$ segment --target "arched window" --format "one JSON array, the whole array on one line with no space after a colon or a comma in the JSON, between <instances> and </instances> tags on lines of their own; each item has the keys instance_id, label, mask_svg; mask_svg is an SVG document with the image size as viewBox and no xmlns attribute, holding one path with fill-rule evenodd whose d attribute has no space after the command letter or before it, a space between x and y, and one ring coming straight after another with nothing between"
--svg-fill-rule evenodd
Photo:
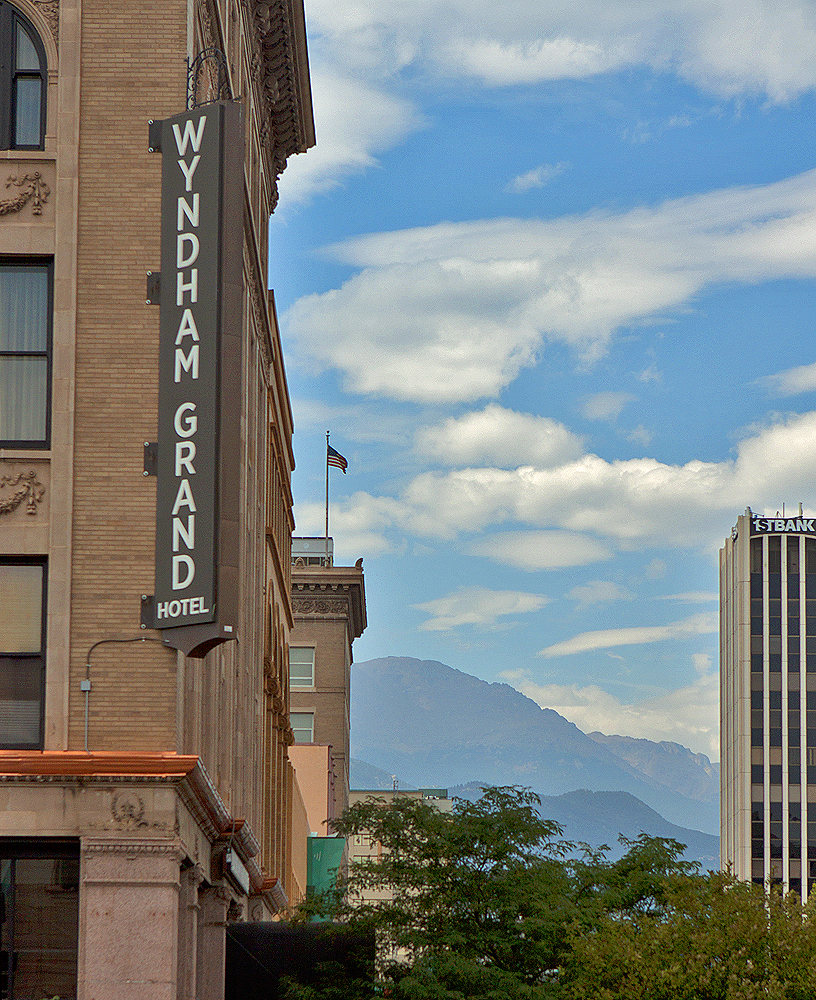
<instances>
[{"instance_id":1,"label":"arched window","mask_svg":"<svg viewBox=\"0 0 816 1000\"><path fill-rule=\"evenodd\" d=\"M41 39L29 20L5 0L0 0L0 149L42 149L44 144L46 113L46 84L47 80L45 51Z\"/></svg>"}]
</instances>

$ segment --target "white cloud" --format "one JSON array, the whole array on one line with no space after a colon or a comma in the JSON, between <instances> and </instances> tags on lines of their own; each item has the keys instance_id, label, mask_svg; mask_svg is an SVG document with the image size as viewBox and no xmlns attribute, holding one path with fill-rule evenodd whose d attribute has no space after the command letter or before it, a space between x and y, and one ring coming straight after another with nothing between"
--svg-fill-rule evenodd
<instances>
[{"instance_id":1,"label":"white cloud","mask_svg":"<svg viewBox=\"0 0 816 1000\"><path fill-rule=\"evenodd\" d=\"M704 676L710 673L711 669L711 658L709 654L701 653L692 654L692 660L695 671L699 676Z\"/></svg>"},{"instance_id":2,"label":"white cloud","mask_svg":"<svg viewBox=\"0 0 816 1000\"><path fill-rule=\"evenodd\" d=\"M719 689L717 675L705 669L706 654L695 654L696 679L690 684L677 690L638 702L628 704L596 685L539 685L532 681L528 673L508 678L515 687L543 707L553 709L587 733L595 731L657 741L665 740L677 742L695 751L704 753L716 760L719 756Z\"/></svg>"},{"instance_id":3,"label":"white cloud","mask_svg":"<svg viewBox=\"0 0 816 1000\"><path fill-rule=\"evenodd\" d=\"M587 78L627 67L643 66L676 74L700 88L726 98L753 94L778 103L792 100L816 86L816 10L804 0L616 0L587 0L578 6L569 0L510 0L500 5L484 0L414 0L409 4L384 4L370 0L310 0L308 14L311 73L318 145L303 157L293 157L282 178L282 208L338 183L343 177L376 163L376 154L396 144L420 123L417 107L395 95L404 70L426 83L463 78L485 86L530 85L554 80ZM674 118L668 126L685 125L684 118Z\"/></svg>"},{"instance_id":4,"label":"white cloud","mask_svg":"<svg viewBox=\"0 0 816 1000\"><path fill-rule=\"evenodd\" d=\"M399 519L399 503L387 498L372 498L366 494L358 493L340 503L332 502L330 506L330 532L335 541L335 559L338 564L352 564L361 556L373 557L387 553L399 551L404 543L392 539L387 529ZM298 503L295 509L296 526L295 535L322 537L325 530L325 506L318 503Z\"/></svg>"},{"instance_id":5,"label":"white cloud","mask_svg":"<svg viewBox=\"0 0 816 1000\"><path fill-rule=\"evenodd\" d=\"M528 571L550 570L582 565L610 558L612 553L608 548L591 538L573 533L558 531L524 531L520 532L503 532L483 537L469 546L468 551L471 555L483 556L505 565Z\"/></svg>"},{"instance_id":6,"label":"white cloud","mask_svg":"<svg viewBox=\"0 0 816 1000\"><path fill-rule=\"evenodd\" d=\"M593 395L585 401L583 407L584 416L588 419L610 421L617 418L627 403L636 399L630 393L607 391Z\"/></svg>"},{"instance_id":7,"label":"white cloud","mask_svg":"<svg viewBox=\"0 0 816 1000\"><path fill-rule=\"evenodd\" d=\"M627 589L612 581L595 580L572 588L568 593L567 597L578 602L580 606L587 606L593 604L624 600L632 600L634 595Z\"/></svg>"},{"instance_id":8,"label":"white cloud","mask_svg":"<svg viewBox=\"0 0 816 1000\"><path fill-rule=\"evenodd\" d=\"M418 627L424 631L446 631L462 625L494 626L499 618L537 611L549 602L549 598L543 595L514 591L496 591L475 586L463 588L444 597L412 606L431 614L430 619Z\"/></svg>"},{"instance_id":9,"label":"white cloud","mask_svg":"<svg viewBox=\"0 0 816 1000\"><path fill-rule=\"evenodd\" d=\"M750 502L754 509L778 508L780 495L816 500L812 489L816 478L816 412L790 418L738 443L734 460L706 463L694 460L678 467L649 458L610 462L589 454L556 468L463 469L442 473L424 473L414 478L400 499L411 531L449 538L462 531L485 531L490 525L513 521L543 529L557 529L615 540L621 546L665 545L685 547L722 541L733 523L737 509Z\"/></svg>"},{"instance_id":10,"label":"white cloud","mask_svg":"<svg viewBox=\"0 0 816 1000\"><path fill-rule=\"evenodd\" d=\"M505 42L495 38L463 38L450 42L444 53L450 67L457 69L464 75L477 77L488 85L529 84L545 81L568 79L580 79L621 68L633 59L633 52L621 43L605 44L562 36L548 39L538 37L521 41Z\"/></svg>"},{"instance_id":11,"label":"white cloud","mask_svg":"<svg viewBox=\"0 0 816 1000\"><path fill-rule=\"evenodd\" d=\"M440 224L426 228L364 236L327 250L336 260L360 269L339 288L299 299L284 320L298 352L320 368L337 368L350 392L425 402L452 402L494 397L526 366L536 363L547 340L566 343L587 362L601 356L618 330L684 309L709 287L723 282L752 283L775 279L816 278L816 170L768 186L722 190L619 213L596 212L553 220L506 219Z\"/></svg>"},{"instance_id":12,"label":"white cloud","mask_svg":"<svg viewBox=\"0 0 816 1000\"><path fill-rule=\"evenodd\" d=\"M418 451L451 465L467 465L488 463L505 468L531 464L548 467L556 466L581 455L583 440L561 424L548 418L518 413L491 403L484 410L449 419L437 426L423 428L417 433L416 446Z\"/></svg>"},{"instance_id":13,"label":"white cloud","mask_svg":"<svg viewBox=\"0 0 816 1000\"><path fill-rule=\"evenodd\" d=\"M414 105L380 87L324 67L313 69L311 75L317 145L305 154L290 158L279 183L281 207L277 214L286 213L289 206L305 201L315 194L337 187L344 178L376 165L376 155L394 146L406 136L422 126L423 118Z\"/></svg>"},{"instance_id":14,"label":"white cloud","mask_svg":"<svg viewBox=\"0 0 816 1000\"><path fill-rule=\"evenodd\" d=\"M626 438L632 443L646 446L650 444L653 438L653 433L641 425L626 434Z\"/></svg>"},{"instance_id":15,"label":"white cloud","mask_svg":"<svg viewBox=\"0 0 816 1000\"><path fill-rule=\"evenodd\" d=\"M393 74L412 64L438 76L470 76L490 85L533 83L545 80L586 77L627 65L648 65L661 70L674 70L688 80L717 94L761 93L776 101L789 100L813 86L816 75L811 54L816 48L816 15L811 4L800 0L619 0L611 5L603 0L587 0L579 6L564 0L552 0L544 6L533 0L509 0L500 6L485 0L415 0L409 5L383 5L372 0L312 0L309 6L310 38L323 56L373 74Z\"/></svg>"},{"instance_id":16,"label":"white cloud","mask_svg":"<svg viewBox=\"0 0 816 1000\"><path fill-rule=\"evenodd\" d=\"M661 382L663 377L662 373L657 370L653 364L643 371L637 374L639 380L646 383L651 382Z\"/></svg>"},{"instance_id":17,"label":"white cloud","mask_svg":"<svg viewBox=\"0 0 816 1000\"><path fill-rule=\"evenodd\" d=\"M554 165L550 164L541 165L527 172L516 177L507 185L506 192L520 194L536 188L541 188L568 168L569 164L564 161Z\"/></svg>"},{"instance_id":18,"label":"white cloud","mask_svg":"<svg viewBox=\"0 0 816 1000\"><path fill-rule=\"evenodd\" d=\"M785 396L789 396L816 390L816 363L808 365L799 366L771 375L759 380L771 392Z\"/></svg>"},{"instance_id":19,"label":"white cloud","mask_svg":"<svg viewBox=\"0 0 816 1000\"><path fill-rule=\"evenodd\" d=\"M658 599L662 600L689 603L710 603L719 601L719 596L717 593L705 592L687 592L678 594L666 595L660 595Z\"/></svg>"},{"instance_id":20,"label":"white cloud","mask_svg":"<svg viewBox=\"0 0 816 1000\"><path fill-rule=\"evenodd\" d=\"M332 507L332 524L345 531L381 536L451 539L461 535L474 537L467 551L529 571L586 564L611 557L614 548L629 549L662 546L715 548L729 532L737 514L748 503L759 512L777 510L780 496L801 499L808 513L816 506L816 411L787 418L739 442L734 459L718 462L691 461L683 465L670 465L648 458L609 462L591 453L549 469L525 465L515 469L469 468L419 474L395 497L377 497L360 492ZM656 580L666 571L663 560L653 560L646 574ZM308 506L297 510L299 531ZM498 525L529 527L496 532ZM319 526L319 508L316 504L312 520Z\"/></svg>"},{"instance_id":21,"label":"white cloud","mask_svg":"<svg viewBox=\"0 0 816 1000\"><path fill-rule=\"evenodd\" d=\"M539 655L549 658L556 656L563 656L622 646L648 644L663 641L688 638L694 636L718 632L719 625L717 614L700 613L681 621L665 625L649 626L641 626L585 632L577 635L568 640L554 644L541 650Z\"/></svg>"}]
</instances>

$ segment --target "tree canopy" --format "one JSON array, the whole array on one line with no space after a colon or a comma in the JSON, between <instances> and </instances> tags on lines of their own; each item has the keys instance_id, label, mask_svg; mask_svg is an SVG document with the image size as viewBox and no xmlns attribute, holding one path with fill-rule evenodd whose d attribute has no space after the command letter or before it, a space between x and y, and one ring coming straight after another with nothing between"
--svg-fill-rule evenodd
<instances>
[{"instance_id":1,"label":"tree canopy","mask_svg":"<svg viewBox=\"0 0 816 1000\"><path fill-rule=\"evenodd\" d=\"M389 995L397 1000L652 1000L752 1000L757 997L797 1000L816 996L816 925L796 897L766 896L761 887L740 883L724 873L699 874L697 866L684 861L680 842L644 835L624 843L627 851L620 860L608 860L607 851L565 841L559 824L540 817L538 796L524 788L486 788L479 801L456 800L449 814L416 797L373 798L353 805L335 825L341 836L365 838L372 848L368 858L356 863L333 891L307 899L296 918L324 917L353 927L374 929L378 944L377 983L347 987L347 996ZM290 997L328 999L338 987L328 979L323 987L291 988Z\"/></svg>"}]
</instances>

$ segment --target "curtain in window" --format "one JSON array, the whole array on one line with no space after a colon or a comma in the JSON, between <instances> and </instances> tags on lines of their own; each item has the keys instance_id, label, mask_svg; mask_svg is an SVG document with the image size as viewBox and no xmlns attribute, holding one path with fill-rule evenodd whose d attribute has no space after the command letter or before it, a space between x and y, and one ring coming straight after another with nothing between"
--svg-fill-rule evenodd
<instances>
[{"instance_id":1,"label":"curtain in window","mask_svg":"<svg viewBox=\"0 0 816 1000\"><path fill-rule=\"evenodd\" d=\"M0 606L3 610L0 620L0 654L29 653L39 653L41 649L43 585L43 568L42 564L7 563L0 565Z\"/></svg>"},{"instance_id":2,"label":"curtain in window","mask_svg":"<svg viewBox=\"0 0 816 1000\"><path fill-rule=\"evenodd\" d=\"M43 675L42 626L44 568L42 564L6 563L0 565L0 702L0 746L38 746L41 738L40 729Z\"/></svg>"},{"instance_id":3,"label":"curtain in window","mask_svg":"<svg viewBox=\"0 0 816 1000\"><path fill-rule=\"evenodd\" d=\"M48 270L46 266L0 265L0 440L45 441L48 371L48 335L49 321Z\"/></svg>"}]
</instances>

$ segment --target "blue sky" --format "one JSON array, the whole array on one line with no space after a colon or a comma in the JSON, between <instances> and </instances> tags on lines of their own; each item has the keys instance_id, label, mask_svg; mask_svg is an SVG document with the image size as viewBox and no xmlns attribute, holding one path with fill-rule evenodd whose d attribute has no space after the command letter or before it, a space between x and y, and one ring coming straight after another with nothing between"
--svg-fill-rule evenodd
<instances>
[{"instance_id":1,"label":"blue sky","mask_svg":"<svg viewBox=\"0 0 816 1000\"><path fill-rule=\"evenodd\" d=\"M745 506L768 513L800 503L816 515L816 294L816 5L795 0L587 0L578 11L572 2L413 0L408 6L361 0L305 0L318 147L289 162L270 229L270 283L276 293L295 419L297 534L323 534L325 432L349 462L348 475L331 470L331 527L338 564L365 558L369 627L355 646L356 660L396 654L436 659L488 680L503 680L587 730L672 740L717 758L717 550Z\"/></svg>"}]
</instances>

